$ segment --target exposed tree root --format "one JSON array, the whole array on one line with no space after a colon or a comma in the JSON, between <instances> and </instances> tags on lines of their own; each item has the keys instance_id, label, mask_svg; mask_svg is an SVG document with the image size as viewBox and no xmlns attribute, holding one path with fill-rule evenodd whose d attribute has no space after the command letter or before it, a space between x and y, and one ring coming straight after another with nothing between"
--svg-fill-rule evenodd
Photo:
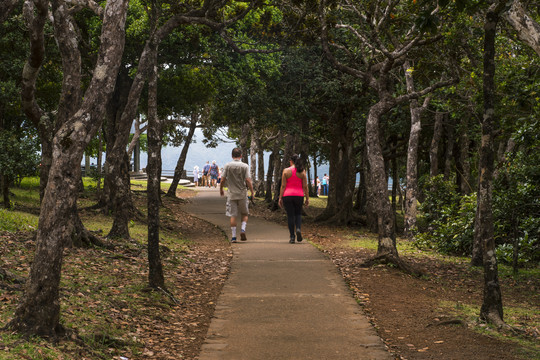
<instances>
[{"instance_id":1,"label":"exposed tree root","mask_svg":"<svg viewBox=\"0 0 540 360\"><path fill-rule=\"evenodd\" d=\"M370 267L379 264L392 265L396 267L406 273L412 275L419 277L425 275L425 271L409 264L393 254L387 253L383 253L365 261L362 265L364 267Z\"/></svg>"},{"instance_id":2,"label":"exposed tree root","mask_svg":"<svg viewBox=\"0 0 540 360\"><path fill-rule=\"evenodd\" d=\"M77 213L74 218L74 229L72 233L71 239L72 243L71 245L75 247L92 247L92 246L104 248L108 246L99 238L86 229L83 224L80 218Z\"/></svg>"},{"instance_id":3,"label":"exposed tree root","mask_svg":"<svg viewBox=\"0 0 540 360\"><path fill-rule=\"evenodd\" d=\"M24 278L5 270L4 269L0 267L0 288L8 290L15 290L16 288L20 288L20 285L24 284L25 280ZM11 286L14 285L16 286Z\"/></svg>"}]
</instances>

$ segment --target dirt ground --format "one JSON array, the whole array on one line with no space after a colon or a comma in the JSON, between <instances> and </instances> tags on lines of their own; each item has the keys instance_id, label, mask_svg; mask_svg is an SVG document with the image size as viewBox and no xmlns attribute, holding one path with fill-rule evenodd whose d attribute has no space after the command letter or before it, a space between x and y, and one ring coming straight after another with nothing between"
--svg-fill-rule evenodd
<instances>
[{"instance_id":1,"label":"dirt ground","mask_svg":"<svg viewBox=\"0 0 540 360\"><path fill-rule=\"evenodd\" d=\"M533 358L516 345L487 334L481 335L471 329L475 324L452 313L452 307L459 308L465 304L472 304L479 310L482 294L482 272L463 263L443 262L440 258L408 257L404 259L424 269L428 275L420 278L407 275L396 269L381 265L368 268L359 265L374 253L370 251L351 248L345 244L354 236L364 236L359 229L347 229L316 225L307 218L303 228L304 237L320 248L336 265L362 308L396 359L497 359L504 360ZM107 316L115 323L122 322L137 341L140 351L130 354L128 347L118 345L125 350L112 349L110 359L196 359L202 345L223 285L227 278L232 254L230 244L225 241L223 232L211 224L193 217L182 210L182 203L194 195L193 191L183 191L179 194L183 200L166 200L162 225L169 230L180 232L192 242L181 266L171 263L166 270L169 286L179 297L181 305L161 308L154 305L137 309L127 321L125 312L127 304L110 302ZM540 303L540 279L523 284L507 281L502 284L504 304L520 305L525 308L538 308ZM126 277L130 272L137 273L146 267L144 257L126 253L114 257L123 261ZM284 212L270 212L261 202L252 208L252 215L284 224ZM0 308L13 307L20 293L20 288L4 289ZM73 266L73 260L99 250L74 249L66 257L66 267ZM76 358L95 359L90 352L78 346L71 353ZM13 267L27 266L27 260L15 258ZM538 339L538 329L534 329L528 336ZM310 209L310 215L314 215L315 210ZM97 262L102 255L96 254ZM124 282L134 281L126 278ZM6 237L3 242L11 241Z\"/></svg>"},{"instance_id":2,"label":"dirt ground","mask_svg":"<svg viewBox=\"0 0 540 360\"><path fill-rule=\"evenodd\" d=\"M489 334L483 335L470 329L477 324L452 313L452 307L459 308L466 304L471 304L479 310L482 298L483 276L481 269L472 269L465 263L444 262L435 257L413 257L401 256L407 261L424 270L427 275L420 278L405 274L400 270L383 265L367 268L360 265L376 252L363 249L354 249L346 245L351 237L361 237L363 232L353 228L346 229L315 225L308 218L303 224L303 232L307 238L325 252L338 268L359 303L385 343L397 359L463 359L488 360L532 359L532 355L513 343L501 340ZM538 308L540 304L540 278L534 282L520 283L506 281L501 283L505 304L519 305L525 308ZM253 212L267 219L285 224L285 216L280 212L272 213L259 206ZM536 340L540 347L540 339L538 329L528 329L528 337ZM314 215L315 210L309 209L310 215ZM527 296L523 294L537 294L532 296Z\"/></svg>"}]
</instances>

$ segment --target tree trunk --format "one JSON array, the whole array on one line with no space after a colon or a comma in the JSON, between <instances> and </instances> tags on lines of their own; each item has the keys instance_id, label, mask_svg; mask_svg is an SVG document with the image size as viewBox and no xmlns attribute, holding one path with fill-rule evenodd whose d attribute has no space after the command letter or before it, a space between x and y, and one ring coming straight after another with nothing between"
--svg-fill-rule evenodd
<instances>
[{"instance_id":1,"label":"tree trunk","mask_svg":"<svg viewBox=\"0 0 540 360\"><path fill-rule=\"evenodd\" d=\"M241 134L239 140L239 145L243 155L242 158L242 162L243 162L247 164L249 163L247 148L248 150L248 143L250 131L250 127L249 123L246 123L241 126Z\"/></svg>"},{"instance_id":2,"label":"tree trunk","mask_svg":"<svg viewBox=\"0 0 540 360\"><path fill-rule=\"evenodd\" d=\"M147 126L145 126L141 127L141 120L140 116L135 118L134 125L134 131L132 139L128 147L128 156L131 160L134 151L139 143L140 136L147 128Z\"/></svg>"},{"instance_id":3,"label":"tree trunk","mask_svg":"<svg viewBox=\"0 0 540 360\"><path fill-rule=\"evenodd\" d=\"M104 105L110 97L121 61L124 45L124 27L128 4L127 0L109 0L106 5L102 28L101 42L94 73L79 110L55 134L53 144L53 160L45 193L42 203L36 239L36 251L22 297L9 327L19 332L35 335L55 337L62 329L60 322L59 287L64 246L69 240L73 223L72 214L76 211L77 187L81 172L80 165L84 150L99 127L104 111Z\"/></svg>"},{"instance_id":4,"label":"tree trunk","mask_svg":"<svg viewBox=\"0 0 540 360\"><path fill-rule=\"evenodd\" d=\"M495 96L495 43L499 13L495 5L491 6L486 15L484 47L484 72L483 81L484 115L482 121L482 137L479 158L479 179L477 213L475 227L475 244L483 243L484 284L483 301L480 312L480 317L488 322L498 325L504 324L503 317L502 297L498 277L498 268L495 250L494 231L492 208L492 178L494 167L494 156L493 145L494 129L496 125L494 100Z\"/></svg>"},{"instance_id":5,"label":"tree trunk","mask_svg":"<svg viewBox=\"0 0 540 360\"><path fill-rule=\"evenodd\" d=\"M108 164L109 178L114 179L114 186L109 187L115 189L112 203L113 207L113 225L107 237L110 238L120 238L129 239L129 221L134 209L134 206L132 202L130 186L129 161L125 148L119 153L114 155Z\"/></svg>"},{"instance_id":6,"label":"tree trunk","mask_svg":"<svg viewBox=\"0 0 540 360\"><path fill-rule=\"evenodd\" d=\"M540 56L540 26L530 15L526 13L523 6L519 0L514 0L509 10L502 15L510 25L517 31L519 38L529 46Z\"/></svg>"},{"instance_id":7,"label":"tree trunk","mask_svg":"<svg viewBox=\"0 0 540 360\"><path fill-rule=\"evenodd\" d=\"M269 203L272 202L272 188L273 182L272 180L274 176L274 164L275 162L274 157L276 156L274 152L272 152L269 157L268 168L268 170L266 176L266 183L265 198L265 202Z\"/></svg>"},{"instance_id":8,"label":"tree trunk","mask_svg":"<svg viewBox=\"0 0 540 360\"><path fill-rule=\"evenodd\" d=\"M52 161L52 138L57 129L53 118L41 109L35 97L37 79L45 56L44 26L48 18L48 1L42 0L26 0L24 3L23 14L30 33L30 52L27 60L24 66L21 81L21 103L26 116L30 119L38 131L40 137L41 145L40 184L40 201L42 201L49 176L49 172Z\"/></svg>"},{"instance_id":9,"label":"tree trunk","mask_svg":"<svg viewBox=\"0 0 540 360\"><path fill-rule=\"evenodd\" d=\"M257 145L258 153L257 151L258 159L257 163L258 171L257 169L258 174L257 178L258 182L256 193L257 198L258 197L265 197L265 177L264 150L261 143L260 138L255 139L255 141L259 144Z\"/></svg>"},{"instance_id":10,"label":"tree trunk","mask_svg":"<svg viewBox=\"0 0 540 360\"><path fill-rule=\"evenodd\" d=\"M261 179L257 179L257 159L259 151L258 148L258 143L257 138L260 136L257 130L254 126L254 122L252 122L251 129L250 156L250 174L255 190L258 186L258 184Z\"/></svg>"},{"instance_id":11,"label":"tree trunk","mask_svg":"<svg viewBox=\"0 0 540 360\"><path fill-rule=\"evenodd\" d=\"M125 147L120 147L116 142L121 131L125 131L120 128L121 116L126 106L130 89L132 83L129 77L122 69L118 76L113 95L106 108L106 124L103 131L106 147L105 155L106 153L105 165L103 172L104 179L103 190L100 195L99 205L103 208L105 214L109 214L110 212L114 212L114 206L116 187L116 174L110 170L119 169L120 165L116 165L119 161L118 158L122 156L121 152L125 150Z\"/></svg>"},{"instance_id":12,"label":"tree trunk","mask_svg":"<svg viewBox=\"0 0 540 360\"><path fill-rule=\"evenodd\" d=\"M405 211L404 218L404 232L407 237L412 237L413 231L417 226L418 184L418 149L421 130L421 116L429 104L430 99L428 96L420 107L417 99L411 99L410 104L411 126L410 130L407 154L406 177ZM403 66L405 73L408 94L414 92L414 80L410 69L410 65L407 60Z\"/></svg>"},{"instance_id":13,"label":"tree trunk","mask_svg":"<svg viewBox=\"0 0 540 360\"><path fill-rule=\"evenodd\" d=\"M345 225L358 220L353 210L353 203L355 182L356 166L354 150L353 132L350 126L350 119L351 113L343 109L339 109L335 112L332 122L332 142L331 146L329 176L332 185L329 188L328 200L326 209L314 220L320 222L326 222L338 225Z\"/></svg>"},{"instance_id":14,"label":"tree trunk","mask_svg":"<svg viewBox=\"0 0 540 360\"><path fill-rule=\"evenodd\" d=\"M379 119L391 106L382 96L381 100L370 108L366 125L366 141L368 150L367 154L372 178L371 185L371 189L374 193L374 198L376 206L377 218L377 225L379 238L377 256L388 256L398 259L398 254L396 244L396 237L394 225L394 216L388 195L388 187L384 159L380 142Z\"/></svg>"},{"instance_id":15,"label":"tree trunk","mask_svg":"<svg viewBox=\"0 0 540 360\"><path fill-rule=\"evenodd\" d=\"M443 124L444 114L439 112L435 113L435 121L432 140L429 153L430 155L430 177L436 177L439 173L439 167L438 163L439 157L438 153L439 149L440 141L442 137L443 128Z\"/></svg>"},{"instance_id":16,"label":"tree trunk","mask_svg":"<svg viewBox=\"0 0 540 360\"><path fill-rule=\"evenodd\" d=\"M445 180L449 180L451 175L453 155L454 145L455 132L454 127L454 123L449 121L447 121L445 125L446 135L446 148L445 155L444 172L444 176Z\"/></svg>"},{"instance_id":17,"label":"tree trunk","mask_svg":"<svg viewBox=\"0 0 540 360\"><path fill-rule=\"evenodd\" d=\"M0 174L0 184L2 191L3 202L3 206L6 210L7 209L11 208L11 204L9 194L9 182L8 178L1 173Z\"/></svg>"},{"instance_id":18,"label":"tree trunk","mask_svg":"<svg viewBox=\"0 0 540 360\"><path fill-rule=\"evenodd\" d=\"M158 288L165 289L165 285L163 272L159 249L160 245L159 234L160 236L160 221L159 217L160 207L160 193L161 145L162 137L161 122L158 117L157 110L157 49L151 53L155 55L152 59L154 66L149 75L148 94L148 164L147 168L148 178L147 186L148 218L148 250L149 272L149 286L152 288ZM194 129L197 122L197 115L193 114L191 125L195 124Z\"/></svg>"},{"instance_id":19,"label":"tree trunk","mask_svg":"<svg viewBox=\"0 0 540 360\"><path fill-rule=\"evenodd\" d=\"M468 125L469 118L465 117L462 124L462 131L460 137L459 155L460 171L458 175L460 192L463 195L468 194L472 191L471 184L470 174L469 143L470 142L468 134L469 130Z\"/></svg>"},{"instance_id":20,"label":"tree trunk","mask_svg":"<svg viewBox=\"0 0 540 360\"><path fill-rule=\"evenodd\" d=\"M191 115L191 120L189 128L188 133L185 139L184 145L176 165L173 179L168 191L167 194L168 197L176 197L176 191L183 172L188 151L194 135L197 125L199 117L197 113L193 112ZM161 155L161 149L159 153Z\"/></svg>"},{"instance_id":21,"label":"tree trunk","mask_svg":"<svg viewBox=\"0 0 540 360\"><path fill-rule=\"evenodd\" d=\"M0 23L2 23L7 20L10 14L19 2L19 0L3 0L0 4Z\"/></svg>"}]
</instances>

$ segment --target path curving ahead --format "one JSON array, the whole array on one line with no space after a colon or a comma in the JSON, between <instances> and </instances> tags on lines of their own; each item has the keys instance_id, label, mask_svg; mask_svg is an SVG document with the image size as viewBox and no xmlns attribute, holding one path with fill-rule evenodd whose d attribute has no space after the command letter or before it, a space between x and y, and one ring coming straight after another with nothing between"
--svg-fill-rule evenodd
<instances>
[{"instance_id":1,"label":"path curving ahead","mask_svg":"<svg viewBox=\"0 0 540 360\"><path fill-rule=\"evenodd\" d=\"M233 256L230 275L219 298L199 360L213 360L217 359L236 360L334 359L338 360L393 359L355 301L336 268L324 255L308 243L288 244L288 231L285 227L250 216L247 228L248 241L233 244ZM216 189L198 188L198 194L186 207L186 211L219 226L230 236L229 219L224 215L225 201Z\"/></svg>"}]
</instances>

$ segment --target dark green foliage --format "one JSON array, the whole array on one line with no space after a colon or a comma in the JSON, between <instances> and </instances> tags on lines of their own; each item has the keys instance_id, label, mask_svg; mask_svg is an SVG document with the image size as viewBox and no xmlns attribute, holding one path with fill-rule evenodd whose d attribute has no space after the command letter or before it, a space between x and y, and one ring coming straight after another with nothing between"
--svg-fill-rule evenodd
<instances>
[{"instance_id":1,"label":"dark green foliage","mask_svg":"<svg viewBox=\"0 0 540 360\"><path fill-rule=\"evenodd\" d=\"M532 119L532 122L524 122L518 131L515 137L517 144L518 150L506 156L506 161L501 165L500 175L494 183L494 214L497 227L500 259L505 262L516 265L537 264L540 260L540 125L538 119ZM515 254L517 258L513 258Z\"/></svg>"},{"instance_id":2,"label":"dark green foliage","mask_svg":"<svg viewBox=\"0 0 540 360\"><path fill-rule=\"evenodd\" d=\"M27 137L20 139L12 132L6 131L0 131L0 172L11 181L19 180L26 176L31 176L36 175L40 157L38 151L38 145L37 138L29 138Z\"/></svg>"},{"instance_id":3,"label":"dark green foliage","mask_svg":"<svg viewBox=\"0 0 540 360\"><path fill-rule=\"evenodd\" d=\"M460 197L456 190L453 182L444 180L443 176L439 175L426 182L425 187L426 199L420 206L420 210L424 212L428 227L427 231L417 234L415 244L420 248L433 248L445 254L462 255L467 255L471 253L474 232L474 221L476 209L476 194Z\"/></svg>"}]
</instances>

